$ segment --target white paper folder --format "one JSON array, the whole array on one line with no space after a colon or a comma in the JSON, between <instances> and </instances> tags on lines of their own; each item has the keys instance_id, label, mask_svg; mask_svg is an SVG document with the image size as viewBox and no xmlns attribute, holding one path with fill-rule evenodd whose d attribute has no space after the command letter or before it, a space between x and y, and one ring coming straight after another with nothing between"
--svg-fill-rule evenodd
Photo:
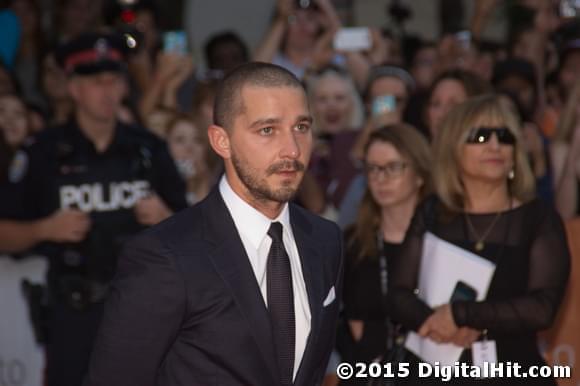
<instances>
[{"instance_id":1,"label":"white paper folder","mask_svg":"<svg viewBox=\"0 0 580 386\"><path fill-rule=\"evenodd\" d=\"M418 284L419 297L432 308L449 302L455 287L459 281L466 283L477 291L477 301L485 300L491 280L495 270L495 264L469 251L441 239L430 232L425 232ZM459 358L464 348L449 344L438 344L431 340L420 336L413 332L409 332L404 346L423 360L432 364L439 361L441 365L453 365Z\"/></svg>"}]
</instances>

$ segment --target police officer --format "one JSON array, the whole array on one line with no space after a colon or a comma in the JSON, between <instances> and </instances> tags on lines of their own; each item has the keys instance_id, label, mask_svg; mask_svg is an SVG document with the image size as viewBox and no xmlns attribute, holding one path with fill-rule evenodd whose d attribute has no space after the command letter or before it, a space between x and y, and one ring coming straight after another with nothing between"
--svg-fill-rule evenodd
<instances>
[{"instance_id":1,"label":"police officer","mask_svg":"<svg viewBox=\"0 0 580 386\"><path fill-rule=\"evenodd\" d=\"M108 284L114 274L118 252L124 241L145 227L159 222L185 206L185 187L163 142L142 128L122 124L117 118L128 87L125 76L127 47L123 38L104 34L83 35L57 50L58 61L68 75L67 86L75 105L74 118L66 125L46 130L16 156L10 171L11 179L19 184L28 219L40 219L67 215L60 242L43 243L42 250L50 259L48 278L50 309L48 321L47 364L47 380L49 386L77 386L81 384L102 310L102 302L107 294Z\"/></svg>"}]
</instances>

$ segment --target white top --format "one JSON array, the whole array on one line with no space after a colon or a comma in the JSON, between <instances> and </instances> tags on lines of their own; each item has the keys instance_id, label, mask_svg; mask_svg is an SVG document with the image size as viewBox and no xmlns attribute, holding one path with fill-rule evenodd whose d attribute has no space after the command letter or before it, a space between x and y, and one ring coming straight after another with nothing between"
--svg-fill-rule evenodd
<instances>
[{"instance_id":1,"label":"white top","mask_svg":"<svg viewBox=\"0 0 580 386\"><path fill-rule=\"evenodd\" d=\"M267 257L272 241L267 234L272 222L280 222L283 226L283 242L290 259L294 300L295 324L296 328L294 372L293 376L295 379L305 348L307 339L310 332L311 316L306 288L300 259L290 223L288 204L285 204L283 210L277 218L272 220L251 206L233 191L224 174L221 179L219 186L219 190L232 217L249 259L266 305L267 305Z\"/></svg>"}]
</instances>

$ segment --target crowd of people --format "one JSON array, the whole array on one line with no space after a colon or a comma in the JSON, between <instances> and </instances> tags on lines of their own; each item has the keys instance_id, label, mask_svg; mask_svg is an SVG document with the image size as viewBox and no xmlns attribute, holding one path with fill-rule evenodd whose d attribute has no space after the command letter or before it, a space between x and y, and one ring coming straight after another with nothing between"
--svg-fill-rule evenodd
<instances>
[{"instance_id":1,"label":"crowd of people","mask_svg":"<svg viewBox=\"0 0 580 386\"><path fill-rule=\"evenodd\" d=\"M155 3L145 0L133 2L61 0L51 30L47 30L37 0L8 0L0 12L0 250L12 259L24 258L32 250L49 260L46 301L30 306L47 310L36 324L46 348L47 386L79 385L87 371L89 358L121 247L133 235L208 197L224 172L224 162L211 148L206 130L219 118L214 106L221 79L233 69L247 62L268 62L287 69L304 84L313 121L312 155L294 201L308 210L337 223L344 232L344 291L335 347L324 384L339 384L334 371L340 359L354 363L380 360L408 330L439 343L452 343L465 349L460 360L470 363L472 343L485 338L497 341L497 359L529 365L543 364L535 333L552 326L566 289L570 261L563 221L580 215L580 71L580 20L563 14L560 0L474 1L474 16L459 29L447 26L435 41L407 35L399 22L389 29L368 28L369 48L358 50L335 50L334 37L344 25L331 0L276 0L270 27L253 53L236 32L224 31L213 36L205 44L205 70L188 55L165 44ZM416 293L425 233L429 233L493 262L497 266L486 297L482 301L460 300L432 308ZM484 39L487 21L501 12L509 24L505 38L497 42ZM555 384L553 379L535 380L540 384ZM355 379L340 384L367 384ZM513 380L499 380L496 384L515 384ZM409 352L408 361L420 361ZM415 385L413 375L404 382Z\"/></svg>"}]
</instances>

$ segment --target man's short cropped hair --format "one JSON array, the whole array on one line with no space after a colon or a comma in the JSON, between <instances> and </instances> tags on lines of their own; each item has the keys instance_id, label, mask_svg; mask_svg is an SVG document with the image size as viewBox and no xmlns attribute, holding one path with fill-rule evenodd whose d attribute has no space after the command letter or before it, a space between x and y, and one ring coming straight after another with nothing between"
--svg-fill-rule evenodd
<instances>
[{"instance_id":1,"label":"man's short cropped hair","mask_svg":"<svg viewBox=\"0 0 580 386\"><path fill-rule=\"evenodd\" d=\"M302 83L289 71L279 66L267 63L257 62L252 62L239 66L226 75L219 86L217 91L214 106L214 123L228 130L231 130L236 117L243 112L244 106L241 97L241 93L244 86L270 87L274 88L281 87L292 87L304 90Z\"/></svg>"}]
</instances>

